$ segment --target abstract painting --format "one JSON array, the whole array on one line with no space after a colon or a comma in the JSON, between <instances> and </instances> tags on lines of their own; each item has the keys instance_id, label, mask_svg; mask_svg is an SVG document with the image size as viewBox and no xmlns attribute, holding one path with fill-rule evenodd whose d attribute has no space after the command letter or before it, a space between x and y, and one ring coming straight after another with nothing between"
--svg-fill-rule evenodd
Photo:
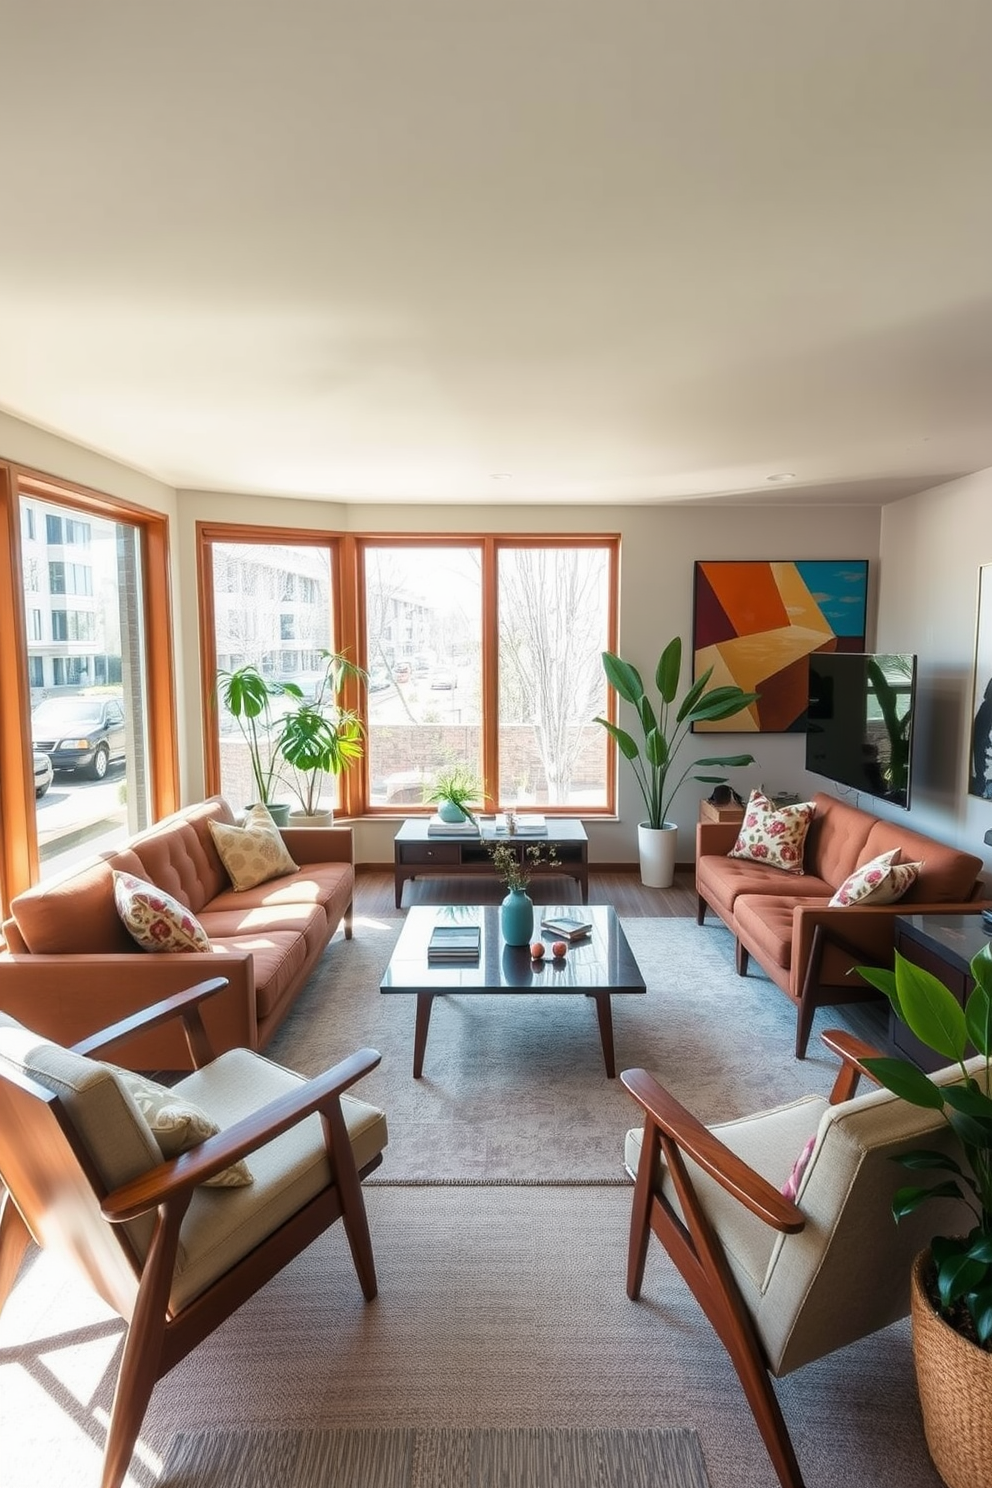
<instances>
[{"instance_id":1,"label":"abstract painting","mask_svg":"<svg viewBox=\"0 0 992 1488\"><path fill-rule=\"evenodd\" d=\"M734 684L761 695L756 703L725 720L694 724L695 732L805 732L809 655L819 651L865 651L868 560L732 561L697 561L694 573L693 640L693 678L713 667L710 686Z\"/></svg>"},{"instance_id":2,"label":"abstract painting","mask_svg":"<svg viewBox=\"0 0 992 1488\"><path fill-rule=\"evenodd\" d=\"M992 799L992 564L986 564L979 569L978 617L975 660L971 760L969 774L969 793L985 799Z\"/></svg>"}]
</instances>

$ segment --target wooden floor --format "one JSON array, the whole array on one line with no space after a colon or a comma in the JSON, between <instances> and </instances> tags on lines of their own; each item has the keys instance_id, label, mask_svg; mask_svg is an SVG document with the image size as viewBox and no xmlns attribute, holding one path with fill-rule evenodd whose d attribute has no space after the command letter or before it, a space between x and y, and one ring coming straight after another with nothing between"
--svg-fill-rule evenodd
<instances>
[{"instance_id":1,"label":"wooden floor","mask_svg":"<svg viewBox=\"0 0 992 1488\"><path fill-rule=\"evenodd\" d=\"M678 869L673 887L666 889L653 889L642 886L637 870L598 870L592 865L589 872L589 903L611 904L620 915L631 917L674 917L695 916L696 906L693 870ZM416 904L498 903L506 892L498 879L480 875L439 875L405 882L403 908ZM359 865L356 870L356 913L387 916L396 914L392 870ZM539 903L580 904L579 888L574 879L549 875L536 876L531 885L531 894Z\"/></svg>"}]
</instances>

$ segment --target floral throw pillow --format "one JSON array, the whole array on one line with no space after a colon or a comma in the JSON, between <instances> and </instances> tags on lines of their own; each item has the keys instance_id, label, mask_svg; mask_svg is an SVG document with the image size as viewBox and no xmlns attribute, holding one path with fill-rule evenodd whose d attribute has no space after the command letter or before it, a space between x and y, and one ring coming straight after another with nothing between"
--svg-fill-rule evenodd
<instances>
[{"instance_id":1,"label":"floral throw pillow","mask_svg":"<svg viewBox=\"0 0 992 1488\"><path fill-rule=\"evenodd\" d=\"M219 1132L220 1128L202 1109L181 1094L132 1071L114 1066L114 1072L130 1093L151 1130L164 1158L171 1158L191 1149ZM204 1187L240 1187L252 1184L254 1179L246 1163L242 1159L203 1183Z\"/></svg>"},{"instance_id":2,"label":"floral throw pillow","mask_svg":"<svg viewBox=\"0 0 992 1488\"><path fill-rule=\"evenodd\" d=\"M915 882L923 866L922 862L900 864L894 860L900 855L898 847L883 854L856 869L840 886L829 901L829 907L845 907L856 904L867 905L883 905L897 902Z\"/></svg>"},{"instance_id":3,"label":"floral throw pillow","mask_svg":"<svg viewBox=\"0 0 992 1488\"><path fill-rule=\"evenodd\" d=\"M801 874L803 870L803 853L806 836L815 811L815 802L804 802L778 807L760 791L754 790L750 795L738 837L728 857L746 859L780 868L790 873Z\"/></svg>"},{"instance_id":4,"label":"floral throw pillow","mask_svg":"<svg viewBox=\"0 0 992 1488\"><path fill-rule=\"evenodd\" d=\"M781 1188L781 1194L795 1203L798 1191L813 1151L816 1141L816 1133L809 1138L795 1162L788 1178Z\"/></svg>"},{"instance_id":5,"label":"floral throw pillow","mask_svg":"<svg viewBox=\"0 0 992 1488\"><path fill-rule=\"evenodd\" d=\"M113 870L115 907L123 924L138 945L149 952L210 952L212 948L206 932L191 911L166 892L127 872Z\"/></svg>"},{"instance_id":6,"label":"floral throw pillow","mask_svg":"<svg viewBox=\"0 0 992 1488\"><path fill-rule=\"evenodd\" d=\"M288 851L278 829L264 806L256 804L247 812L243 826L228 825L210 820L208 824L219 855L236 891L244 891L274 878L295 872L299 868Z\"/></svg>"}]
</instances>

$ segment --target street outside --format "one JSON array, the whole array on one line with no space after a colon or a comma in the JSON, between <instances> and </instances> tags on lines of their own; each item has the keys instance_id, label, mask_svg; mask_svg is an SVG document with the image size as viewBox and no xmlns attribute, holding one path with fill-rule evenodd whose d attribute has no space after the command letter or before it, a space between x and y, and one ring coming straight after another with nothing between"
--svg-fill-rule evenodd
<instances>
[{"instance_id":1,"label":"street outside","mask_svg":"<svg viewBox=\"0 0 992 1488\"><path fill-rule=\"evenodd\" d=\"M129 834L126 803L122 799L127 766L120 762L110 765L103 781L90 780L69 775L56 775L46 794L36 802L39 851L42 877L48 877L94 854L123 843Z\"/></svg>"}]
</instances>

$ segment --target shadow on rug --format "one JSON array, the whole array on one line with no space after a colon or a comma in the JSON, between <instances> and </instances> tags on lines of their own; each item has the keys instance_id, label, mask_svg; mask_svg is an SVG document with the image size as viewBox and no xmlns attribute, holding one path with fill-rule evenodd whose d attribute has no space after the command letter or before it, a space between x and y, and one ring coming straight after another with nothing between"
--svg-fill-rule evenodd
<instances>
[{"instance_id":1,"label":"shadow on rug","mask_svg":"<svg viewBox=\"0 0 992 1488\"><path fill-rule=\"evenodd\" d=\"M207 1431L177 1435L166 1462L160 1488L258 1488L275 1483L284 1488L416 1488L504 1488L508 1483L526 1488L709 1488L697 1434L692 1429L586 1430L534 1428L530 1429L411 1429L292 1431Z\"/></svg>"}]
</instances>

